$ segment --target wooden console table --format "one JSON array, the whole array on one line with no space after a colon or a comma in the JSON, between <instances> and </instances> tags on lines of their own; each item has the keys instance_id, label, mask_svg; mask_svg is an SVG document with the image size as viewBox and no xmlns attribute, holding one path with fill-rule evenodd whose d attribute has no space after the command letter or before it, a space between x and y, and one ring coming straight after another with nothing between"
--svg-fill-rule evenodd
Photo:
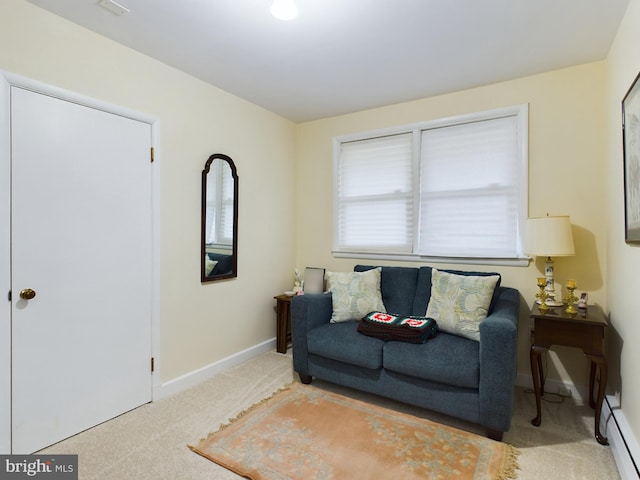
<instances>
[{"instance_id":1,"label":"wooden console table","mask_svg":"<svg viewBox=\"0 0 640 480\"><path fill-rule=\"evenodd\" d=\"M534 320L534 335L530 352L530 362L536 402L537 416L530 422L535 426L539 426L541 422L541 402L540 398L544 393L544 379L541 353L548 350L551 345L559 345L579 348L583 350L585 356L590 359L589 394L589 401L591 408L595 408L595 438L601 445L608 445L608 440L600 432L600 421L601 409L607 382L607 362L603 352L604 329L609 325L601 308L590 304L587 309L579 309L576 315L570 316L565 313L565 307L550 307L547 312L540 312L538 304L534 303L530 317ZM593 398L596 368L600 370L599 386L596 400Z\"/></svg>"},{"instance_id":2,"label":"wooden console table","mask_svg":"<svg viewBox=\"0 0 640 480\"><path fill-rule=\"evenodd\" d=\"M273 297L276 299L276 311L277 333L277 353L286 353L287 349L287 343L290 338L290 328L291 323L290 318L290 309L291 299L294 297L284 294Z\"/></svg>"}]
</instances>

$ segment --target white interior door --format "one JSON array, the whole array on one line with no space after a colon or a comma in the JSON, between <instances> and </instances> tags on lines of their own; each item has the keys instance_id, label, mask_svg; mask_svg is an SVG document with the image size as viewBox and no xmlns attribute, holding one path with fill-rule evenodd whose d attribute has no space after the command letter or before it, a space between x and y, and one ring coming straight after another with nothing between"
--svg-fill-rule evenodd
<instances>
[{"instance_id":1,"label":"white interior door","mask_svg":"<svg viewBox=\"0 0 640 480\"><path fill-rule=\"evenodd\" d=\"M152 283L151 166L150 161L151 125L146 123L16 87L11 87L11 139L12 195L11 199L12 369L11 428L13 453L31 453L151 400L151 309ZM36 297L26 300L19 296L23 289L33 289Z\"/></svg>"}]
</instances>

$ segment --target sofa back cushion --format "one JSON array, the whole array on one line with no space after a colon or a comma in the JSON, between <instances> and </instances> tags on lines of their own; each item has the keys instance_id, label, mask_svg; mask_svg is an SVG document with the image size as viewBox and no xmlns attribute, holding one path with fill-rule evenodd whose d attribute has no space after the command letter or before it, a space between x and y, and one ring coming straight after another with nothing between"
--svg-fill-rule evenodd
<instances>
[{"instance_id":1,"label":"sofa back cushion","mask_svg":"<svg viewBox=\"0 0 640 480\"><path fill-rule=\"evenodd\" d=\"M414 298L412 315L424 315L426 312L430 297L432 284L431 283L431 267L424 266L419 268L416 288L416 292Z\"/></svg>"},{"instance_id":2,"label":"sofa back cushion","mask_svg":"<svg viewBox=\"0 0 640 480\"><path fill-rule=\"evenodd\" d=\"M398 267L382 266L381 287L382 299L387 312L399 315L408 316L413 315L414 298L416 295L416 291L419 269L410 267ZM356 265L353 270L357 272L362 272L377 268L376 266ZM420 315L424 315L426 311L426 304L425 307Z\"/></svg>"},{"instance_id":3,"label":"sofa back cushion","mask_svg":"<svg viewBox=\"0 0 640 480\"><path fill-rule=\"evenodd\" d=\"M414 301L412 315L425 315L430 298L432 286L432 267L424 266L419 269ZM501 282L501 277L499 273L495 272L479 272L443 269L437 269L441 271L458 275L475 276L493 276L497 275L499 277L493 293L491 302L489 307L488 314L491 314L499 296L499 289Z\"/></svg>"},{"instance_id":4,"label":"sofa back cushion","mask_svg":"<svg viewBox=\"0 0 640 480\"><path fill-rule=\"evenodd\" d=\"M431 280L432 272L432 266L423 266L418 268L408 267L402 267L382 266L381 287L382 299L387 312L400 315L411 316L424 316L430 299L432 284ZM443 269L438 270L459 275L483 276L501 275L495 272L479 272ZM501 281L500 276L494 290L488 313L491 314L499 296L499 289ZM356 265L353 270L360 273L379 267L367 265Z\"/></svg>"}]
</instances>

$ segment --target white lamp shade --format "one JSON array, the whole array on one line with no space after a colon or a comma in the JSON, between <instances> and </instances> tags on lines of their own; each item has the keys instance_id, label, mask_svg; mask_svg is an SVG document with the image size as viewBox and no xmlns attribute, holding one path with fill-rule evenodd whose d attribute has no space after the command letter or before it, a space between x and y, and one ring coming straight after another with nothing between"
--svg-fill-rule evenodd
<instances>
[{"instance_id":1,"label":"white lamp shade","mask_svg":"<svg viewBox=\"0 0 640 480\"><path fill-rule=\"evenodd\" d=\"M562 256L570 256L575 254L571 225L569 216L560 216L548 217L533 218L527 219L527 227L525 243L525 253L532 255L553 257Z\"/></svg>"}]
</instances>

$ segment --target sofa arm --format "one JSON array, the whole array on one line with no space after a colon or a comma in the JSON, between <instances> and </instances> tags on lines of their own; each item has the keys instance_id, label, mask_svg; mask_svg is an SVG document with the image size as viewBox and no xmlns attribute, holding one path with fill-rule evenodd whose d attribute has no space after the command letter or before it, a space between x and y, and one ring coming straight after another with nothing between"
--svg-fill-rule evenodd
<instances>
[{"instance_id":1,"label":"sofa arm","mask_svg":"<svg viewBox=\"0 0 640 480\"><path fill-rule=\"evenodd\" d=\"M307 294L294 297L291 303L291 332L294 370L301 375L308 376L308 364L307 359L308 355L307 336L307 332L316 327L330 322L332 311L332 297L330 293L325 294Z\"/></svg>"},{"instance_id":2,"label":"sofa arm","mask_svg":"<svg viewBox=\"0 0 640 480\"><path fill-rule=\"evenodd\" d=\"M480 356L479 407L482 423L488 428L496 431L505 432L509 430L512 416L514 392L517 364L518 329L520 299L518 290L512 288L500 287L499 297L491 314L480 323Z\"/></svg>"}]
</instances>

